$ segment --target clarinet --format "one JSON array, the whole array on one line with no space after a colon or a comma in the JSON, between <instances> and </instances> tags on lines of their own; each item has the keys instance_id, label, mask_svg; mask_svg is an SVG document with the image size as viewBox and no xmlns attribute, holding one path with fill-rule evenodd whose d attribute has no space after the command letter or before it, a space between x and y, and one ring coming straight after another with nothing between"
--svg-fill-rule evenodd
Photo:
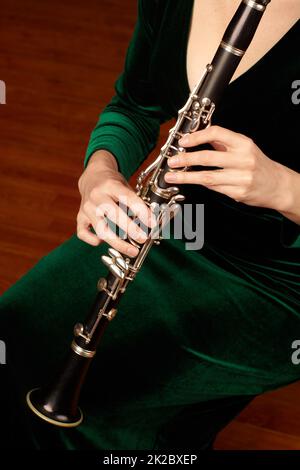
<instances>
[{"instance_id":1,"label":"clarinet","mask_svg":"<svg viewBox=\"0 0 300 470\"><path fill-rule=\"evenodd\" d=\"M198 83L190 94L185 106L179 110L175 126L169 131L169 135L156 160L141 172L137 180L136 192L151 209L156 205L161 208L158 213L156 226L151 230L145 242L141 245L127 236L128 241L139 248L139 254L134 258L126 258L113 248L108 248L108 255L102 255L102 261L109 271L106 278L100 278L97 285L98 292L91 309L84 323L77 323L74 328L74 336L68 356L56 375L50 383L43 388L36 388L27 393L26 400L29 408L40 418L54 425L65 427L76 427L82 422L83 415L78 405L82 388L90 365L107 325L112 321L117 312L117 306L129 283L133 281L153 244L159 244L162 230L162 219L171 220L176 214L185 198L180 192L179 188L165 182L164 176L167 171L173 171L168 166L168 158L186 150L178 145L178 141L182 136L210 126L213 113L251 41L270 0L243 0L240 4L228 26L212 61L206 68ZM187 172L188 168L184 167L179 170Z\"/></svg>"}]
</instances>

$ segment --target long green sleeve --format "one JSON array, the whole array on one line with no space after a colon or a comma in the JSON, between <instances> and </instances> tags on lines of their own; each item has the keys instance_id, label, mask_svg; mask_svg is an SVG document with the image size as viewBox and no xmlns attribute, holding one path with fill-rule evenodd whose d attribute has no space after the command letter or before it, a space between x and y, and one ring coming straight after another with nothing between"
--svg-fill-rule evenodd
<instances>
[{"instance_id":1,"label":"long green sleeve","mask_svg":"<svg viewBox=\"0 0 300 470\"><path fill-rule=\"evenodd\" d=\"M151 58L151 52L153 45L154 26L150 21L154 19L153 10L150 14L144 9L155 8L155 2L150 2L146 0L138 0L138 16L134 31L127 51L124 69L115 84L115 95L101 113L97 124L91 135L87 150L84 164L86 166L90 157L96 150L105 149L111 152L117 160L121 173L128 179L153 149L157 142L159 134L160 124L173 117L166 115L157 101L155 90L149 78L149 66Z\"/></svg>"}]
</instances>

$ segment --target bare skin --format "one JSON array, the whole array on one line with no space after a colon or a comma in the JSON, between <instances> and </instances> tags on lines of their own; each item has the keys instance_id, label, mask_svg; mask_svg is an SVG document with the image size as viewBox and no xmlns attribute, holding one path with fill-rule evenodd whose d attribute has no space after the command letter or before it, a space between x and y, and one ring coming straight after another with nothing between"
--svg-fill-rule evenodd
<instances>
[{"instance_id":1,"label":"bare skin","mask_svg":"<svg viewBox=\"0 0 300 470\"><path fill-rule=\"evenodd\" d=\"M173 168L185 166L202 165L221 166L222 170L215 171L175 172L166 174L166 181L178 184L182 183L200 184L249 205L271 208L276 210L300 225L300 174L274 161L263 153L249 137L231 131L217 126L213 126L209 129L196 132L188 138L188 142L178 141L184 147L198 145L202 143L211 143L216 151L202 151L194 152L169 159L169 165ZM203 70L206 64L211 61L227 25L239 4L241 0L195 0L193 11L187 51L187 72L190 89L194 87L199 79L199 70ZM300 2L296 0L272 0L265 13L258 29L250 46L233 76L233 80L243 74L271 49L296 22L300 15ZM199 44L205 44L204 48L199 48Z\"/></svg>"},{"instance_id":2,"label":"bare skin","mask_svg":"<svg viewBox=\"0 0 300 470\"><path fill-rule=\"evenodd\" d=\"M80 193L82 198L80 208L77 217L77 234L78 238L92 245L96 246L105 241L122 253L132 257L138 255L138 250L129 243L115 235L111 229L109 229L104 219L104 215L106 216L138 242L143 243L146 238L144 233L126 214L117 204L120 201L126 201L126 204L132 211L146 226L150 227L155 225L155 218L144 202L138 197L122 175L118 170L118 166L115 158L111 153L105 150L99 150L92 155L86 169L81 176L78 184ZM91 225L97 234L93 234L90 230Z\"/></svg>"},{"instance_id":3,"label":"bare skin","mask_svg":"<svg viewBox=\"0 0 300 470\"><path fill-rule=\"evenodd\" d=\"M191 91L198 81L201 74L207 64L210 63L221 40L226 27L240 3L240 0L194 0L194 5L188 43L187 54L187 74ZM299 0L272 0L262 18L261 22L247 51L240 63L232 79L233 80L245 72L267 53L296 22L300 16L300 4Z\"/></svg>"},{"instance_id":4,"label":"bare skin","mask_svg":"<svg viewBox=\"0 0 300 470\"><path fill-rule=\"evenodd\" d=\"M249 137L217 126L213 126L208 129L196 132L185 141L179 142L182 147L193 146L204 143L210 143L215 150L192 152L188 155L180 154L168 160L172 168L197 165L219 166L223 170L211 171L191 171L187 173L177 172L167 173L166 178L168 182L202 185L246 204L274 209L300 225L300 174L274 161L263 153ZM79 189L82 199L77 218L77 234L80 239L95 246L104 240L121 252L129 256L136 256L139 250L110 232L104 220L105 214L136 240L142 242L144 238L142 232L137 230L117 203L121 195L127 202L128 207L148 226L153 226L155 221L148 207L136 196L134 191L118 171L117 163L113 155L105 150L99 150L93 154L85 170L79 180ZM190 88L193 88L206 64L210 62L228 23L241 0L195 0L187 52L187 72ZM245 72L253 65L290 29L300 16L300 0L273 0L263 18L254 40L236 71L233 80ZM91 225L97 233L90 232ZM204 44L201 49L198 44Z\"/></svg>"}]
</instances>

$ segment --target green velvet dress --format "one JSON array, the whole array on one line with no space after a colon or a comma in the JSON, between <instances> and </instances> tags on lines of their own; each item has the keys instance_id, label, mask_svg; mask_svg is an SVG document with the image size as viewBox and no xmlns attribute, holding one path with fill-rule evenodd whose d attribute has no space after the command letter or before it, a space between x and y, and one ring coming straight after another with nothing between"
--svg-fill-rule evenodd
<instances>
[{"instance_id":1,"label":"green velvet dress","mask_svg":"<svg viewBox=\"0 0 300 470\"><path fill-rule=\"evenodd\" d=\"M0 368L6 376L0 387L8 417L2 416L2 432L18 447L85 449L152 449L160 429L182 410L200 403L224 397L259 394L298 380L300 376L300 367L291 363L292 342L300 337L300 254L299 227L272 210L247 206L199 186L186 186L183 191L192 202L205 204L205 244L200 251L187 251L183 240L170 239L153 248L136 279L129 287L120 304L118 314L107 330L90 371L81 402L85 415L84 423L76 429L67 430L34 423L25 411L25 395L28 390L47 381L69 347L74 323L83 319L96 293L96 280L107 272L99 257L107 251L107 245L91 247L74 236L45 257L1 297L0 337L7 344L7 365ZM160 124L176 116L189 94L185 63L188 33L193 4L193 0L140 0L138 19L128 50L124 71L116 82L116 94L102 112L89 142L86 159L97 149L107 149L115 155L121 171L128 178L156 145ZM229 85L214 116L214 123L250 136L269 157L300 172L298 149L299 109L292 101L292 83L300 74L300 64L295 50L299 42L300 21L253 67Z\"/></svg>"}]
</instances>

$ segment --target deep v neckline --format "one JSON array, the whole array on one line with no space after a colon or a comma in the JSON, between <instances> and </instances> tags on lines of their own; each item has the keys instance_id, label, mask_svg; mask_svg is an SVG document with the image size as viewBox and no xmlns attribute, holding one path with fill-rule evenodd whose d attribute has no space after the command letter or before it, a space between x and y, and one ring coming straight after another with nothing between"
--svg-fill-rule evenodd
<instances>
[{"instance_id":1,"label":"deep v neckline","mask_svg":"<svg viewBox=\"0 0 300 470\"><path fill-rule=\"evenodd\" d=\"M190 87L188 79L187 66L187 56L188 44L192 22L192 16L195 0L189 0L188 8L186 12L185 21L186 19L183 37L183 45L181 49L182 53L181 58L182 56L183 66L181 69L183 72L182 77L182 81L185 93L188 95L191 93ZM231 87L242 81L250 75L258 68L271 56L275 53L282 43L286 41L297 26L300 21L299 18L295 23L274 45L259 59L249 68L232 81L227 85ZM200 71L199 76L199 81L201 76L202 71Z\"/></svg>"}]
</instances>

